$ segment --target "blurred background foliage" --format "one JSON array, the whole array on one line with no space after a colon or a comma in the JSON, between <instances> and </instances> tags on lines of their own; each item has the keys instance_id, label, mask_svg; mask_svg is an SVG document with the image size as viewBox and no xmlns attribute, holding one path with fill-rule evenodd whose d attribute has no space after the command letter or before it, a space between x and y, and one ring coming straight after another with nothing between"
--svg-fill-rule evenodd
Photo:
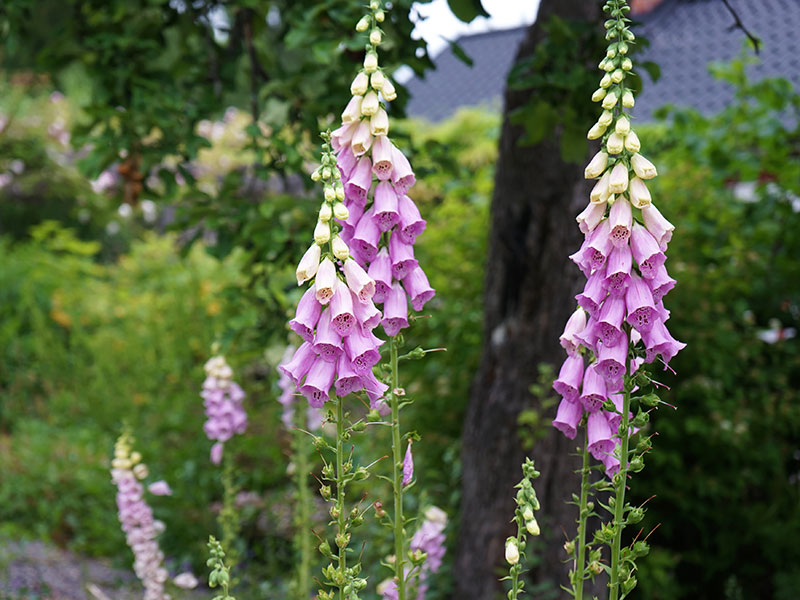
<instances>
[{"instance_id":1,"label":"blurred background foliage","mask_svg":"<svg viewBox=\"0 0 800 600\"><path fill-rule=\"evenodd\" d=\"M289 1L267 3L49 2L14 0L0 8L3 76L0 106L0 454L0 536L41 538L91 556L110 556L126 567L131 559L118 526L107 462L122 421L131 425L154 478L165 478L176 493L153 502L169 533L162 542L173 567L190 564L201 573L206 535L214 530L221 490L202 428L201 369L214 341L220 342L248 395L249 433L229 445L238 458L243 528L241 547L251 574L252 596L282 596L292 563L290 436L281 429L274 368L290 338L285 324L300 293L293 283L294 262L307 244L317 203L303 176L314 158L317 132L345 102L348 80L364 49L347 40L361 7L321 1L317 11ZM678 228L670 250L671 273L680 283L667 299L676 336L689 344L663 378L677 412L662 408L654 420L655 450L632 492L652 495L645 530L661 525L651 537L654 554L641 564L641 595L653 599L758 597L791 600L800 585L799 556L800 366L796 335L800 322L800 102L786 80L748 82L742 60L715 70L738 91L735 104L713 117L672 107L638 131L660 174L653 198ZM413 159L419 181L413 193L429 224L417 247L438 295L407 335L407 347L448 348L401 367L415 403L408 411L409 425L423 436L415 452L419 482L410 495L411 507L438 504L456 521L459 497L459 438L470 385L481 349L483 274L500 116L472 109L438 125L406 121L393 123L393 133ZM422 71L429 62L419 46L387 47L386 60ZM387 27L390 39L409 39L408 2L402 0ZM389 443L379 432L359 450L366 456L380 457ZM444 568L432 586L432 598L447 597L451 570ZM536 440L529 423L521 423L520 443ZM81 31L59 32L59 22L79 22ZM378 540L374 552L388 554L388 546ZM46 9L62 18L34 18Z\"/></svg>"}]
</instances>

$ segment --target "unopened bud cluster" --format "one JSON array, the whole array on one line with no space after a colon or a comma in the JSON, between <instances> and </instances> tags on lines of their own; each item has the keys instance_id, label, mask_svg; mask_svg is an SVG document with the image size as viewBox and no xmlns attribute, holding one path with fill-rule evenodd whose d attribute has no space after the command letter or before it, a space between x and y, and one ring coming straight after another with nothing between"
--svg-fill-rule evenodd
<instances>
[{"instance_id":1,"label":"unopened bud cluster","mask_svg":"<svg viewBox=\"0 0 800 600\"><path fill-rule=\"evenodd\" d=\"M511 580L511 588L508 593L509 600L516 600L524 590L524 581L519 578L523 570L522 561L527 543L527 535L536 536L540 535L540 528L535 516L534 512L540 509L540 504L532 483L541 474L535 469L534 462L527 457L522 467L523 479L514 487L518 490L515 499L517 507L515 511L514 521L517 525L517 536L507 538L505 548L505 557L510 566L509 574L504 580Z\"/></svg>"}]
</instances>

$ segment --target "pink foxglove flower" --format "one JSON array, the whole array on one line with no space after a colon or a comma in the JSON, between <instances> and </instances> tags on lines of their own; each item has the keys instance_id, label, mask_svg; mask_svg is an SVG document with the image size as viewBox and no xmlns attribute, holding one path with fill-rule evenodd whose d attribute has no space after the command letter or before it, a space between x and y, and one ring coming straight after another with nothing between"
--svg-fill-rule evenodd
<instances>
[{"instance_id":1,"label":"pink foxglove flower","mask_svg":"<svg viewBox=\"0 0 800 600\"><path fill-rule=\"evenodd\" d=\"M216 356L208 360L205 366L206 376L201 394L203 398L207 419L204 425L204 431L209 439L216 442L211 448L210 459L215 464L219 464L222 458L224 443L230 439L234 434L242 434L246 430L248 419L243 407L244 392L233 380L233 371L222 356Z\"/></svg>"},{"instance_id":2,"label":"pink foxglove flower","mask_svg":"<svg viewBox=\"0 0 800 600\"><path fill-rule=\"evenodd\" d=\"M406 452L404 457L402 469L403 473L402 485L406 486L410 484L414 475L414 468L413 457L411 447L411 441L409 441Z\"/></svg>"}]
</instances>

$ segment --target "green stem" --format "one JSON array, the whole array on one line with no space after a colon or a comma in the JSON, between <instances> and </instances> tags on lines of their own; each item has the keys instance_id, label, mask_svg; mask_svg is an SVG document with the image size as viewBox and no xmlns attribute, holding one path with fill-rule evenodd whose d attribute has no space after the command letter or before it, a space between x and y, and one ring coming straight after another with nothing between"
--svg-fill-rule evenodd
<instances>
[{"instance_id":1,"label":"green stem","mask_svg":"<svg viewBox=\"0 0 800 600\"><path fill-rule=\"evenodd\" d=\"M310 595L312 542L309 530L311 497L307 480L309 469L307 450L305 446L306 434L298 429L293 432L294 452L294 459L296 467L296 479L298 503L296 517L296 532L300 561L298 566L295 595L298 600L307 600ZM307 409L302 401L296 408L298 427L305 427Z\"/></svg>"},{"instance_id":2,"label":"green stem","mask_svg":"<svg viewBox=\"0 0 800 600\"><path fill-rule=\"evenodd\" d=\"M398 349L396 339L390 338L390 361L392 377L391 385L392 433L393 461L394 505L395 574L398 593L398 600L405 600L405 575L404 571L405 559L405 535L403 509L402 464L403 460L399 418L399 397L397 393L399 386Z\"/></svg>"},{"instance_id":3,"label":"green stem","mask_svg":"<svg viewBox=\"0 0 800 600\"><path fill-rule=\"evenodd\" d=\"M222 533L222 546L228 558L228 568L235 568L238 561L235 545L238 532L238 517L235 504L236 488L234 481L234 469L233 458L229 448L223 455L222 483L223 487L223 505L220 513L219 522Z\"/></svg>"},{"instance_id":4,"label":"green stem","mask_svg":"<svg viewBox=\"0 0 800 600\"><path fill-rule=\"evenodd\" d=\"M582 455L581 480L581 488L579 510L577 550L577 556L575 568L575 575L574 596L575 600L582 600L583 596L583 589L585 578L585 567L586 539L588 515L589 511L587 506L590 483L589 478L590 471L588 454L588 441L585 427L584 430L584 441Z\"/></svg>"},{"instance_id":5,"label":"green stem","mask_svg":"<svg viewBox=\"0 0 800 600\"><path fill-rule=\"evenodd\" d=\"M337 502L338 514L337 523L339 535L346 535L346 519L347 517L344 506L345 490L345 476L343 460L344 454L344 438L345 434L344 419L343 398L333 397L336 404L337 416L336 420L337 428L337 437L336 456L337 468L336 472L337 476ZM346 547L343 546L339 548L339 556L338 567L341 577L342 582L346 581ZM344 600L345 596L344 591L344 582L339 587L339 596L340 600Z\"/></svg>"},{"instance_id":6,"label":"green stem","mask_svg":"<svg viewBox=\"0 0 800 600\"><path fill-rule=\"evenodd\" d=\"M624 525L625 494L628 468L628 455L630 431L629 422L629 414L631 393L630 392L630 384L626 381L623 400L621 430L620 470L618 474L618 480L615 486L614 527L614 537L611 549L611 571L609 600L617 600L619 596L620 580L619 576L621 568L620 561L622 532Z\"/></svg>"}]
</instances>

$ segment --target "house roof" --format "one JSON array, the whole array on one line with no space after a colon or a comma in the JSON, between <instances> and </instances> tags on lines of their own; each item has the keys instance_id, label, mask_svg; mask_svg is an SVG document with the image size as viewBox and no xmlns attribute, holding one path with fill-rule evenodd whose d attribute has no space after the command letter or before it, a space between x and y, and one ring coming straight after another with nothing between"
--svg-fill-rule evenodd
<instances>
[{"instance_id":1,"label":"house roof","mask_svg":"<svg viewBox=\"0 0 800 600\"><path fill-rule=\"evenodd\" d=\"M741 54L746 37L742 29L731 28L734 19L721 0L666 0L649 13L638 17L641 23L637 31L651 43L639 56L639 60L652 60L660 66L661 76L655 83L643 72L644 89L637 99L634 115L641 120L650 120L655 109L666 104L693 106L705 114L712 114L724 108L733 98L733 90L729 84L716 80L709 74L708 63L715 61L727 61ZM506 79L518 47L525 34L525 27L461 37L457 42L474 62L473 67L465 66L448 47L433 59L437 68L424 79L413 77L406 85L411 97L407 109L408 115L438 121L454 113L458 107L484 105L500 108ZM729 0L749 30L762 39L759 64L749 66L749 75L757 80L766 77L783 76L800 85L800 0Z\"/></svg>"}]
</instances>

